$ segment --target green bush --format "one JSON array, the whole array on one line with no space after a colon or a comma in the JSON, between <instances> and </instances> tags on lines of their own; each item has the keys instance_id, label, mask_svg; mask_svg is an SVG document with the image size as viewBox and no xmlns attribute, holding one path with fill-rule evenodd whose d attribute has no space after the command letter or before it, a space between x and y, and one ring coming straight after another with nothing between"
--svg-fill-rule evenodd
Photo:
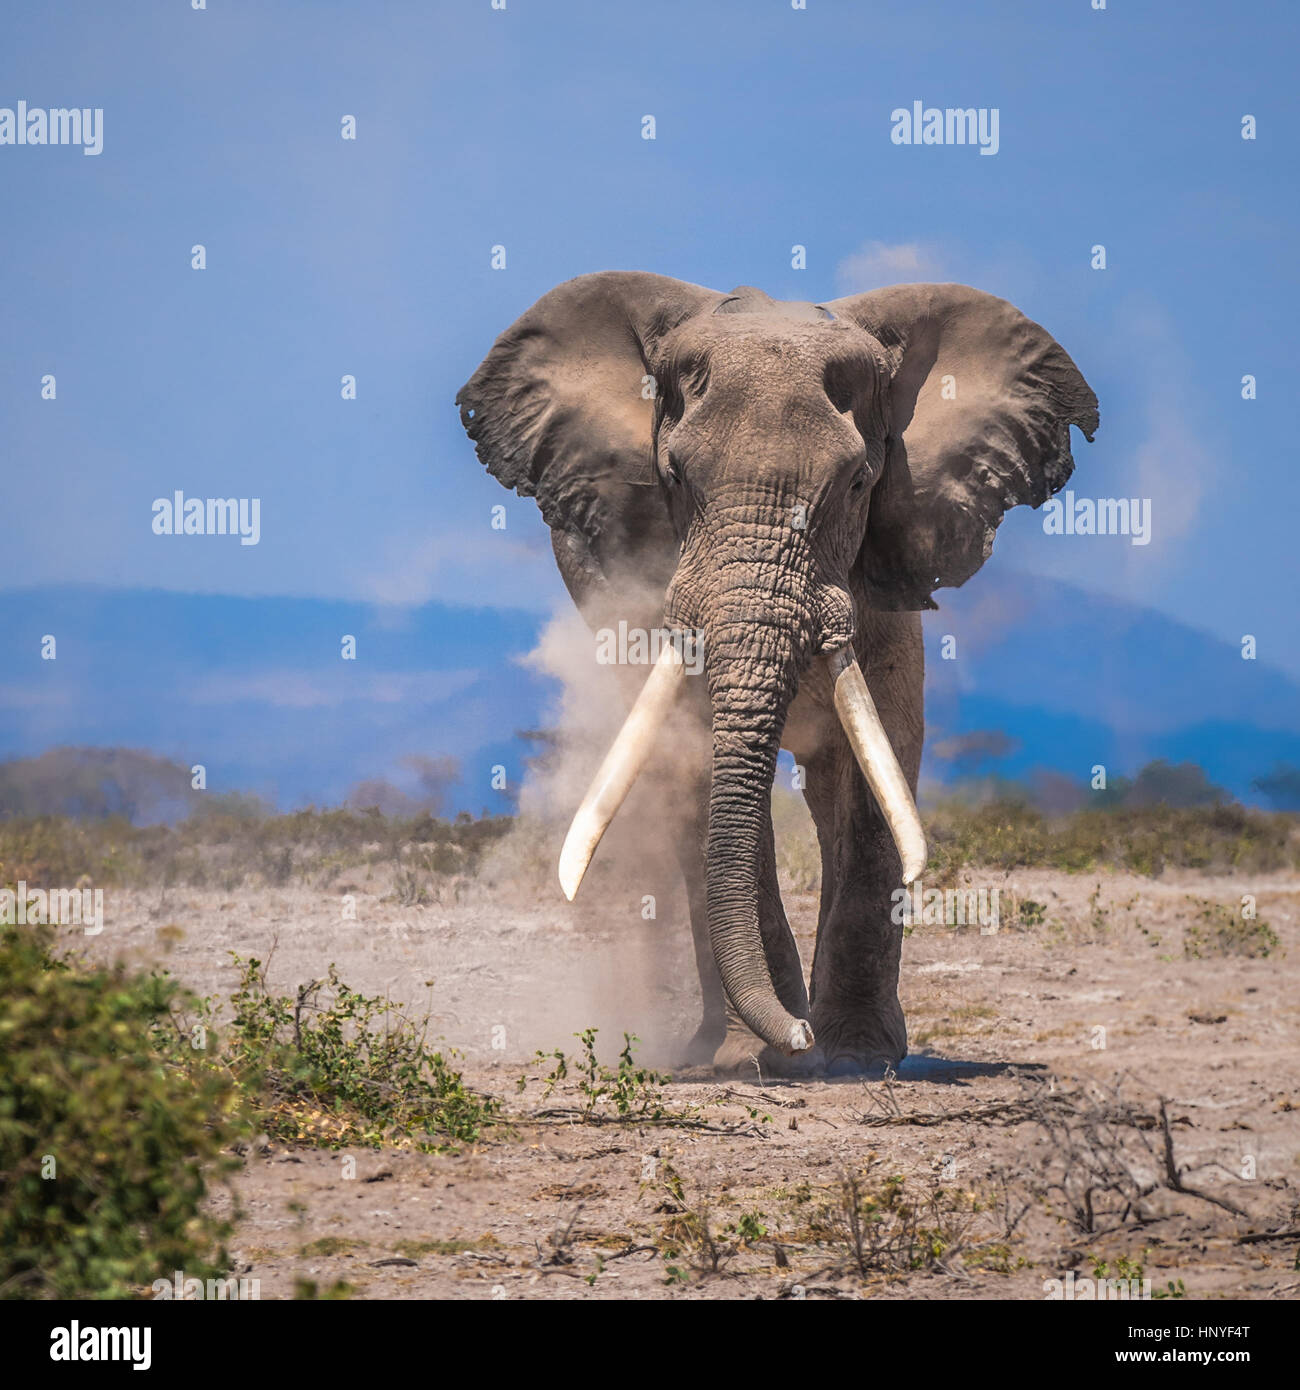
<instances>
[{"instance_id":1,"label":"green bush","mask_svg":"<svg viewBox=\"0 0 1300 1390\"><path fill-rule=\"evenodd\" d=\"M332 964L327 978L302 985L292 997L269 990L262 961L233 956L242 978L229 1001L233 1017L223 1029L215 1020L216 998L202 1002L193 1017L177 1017L175 1033L187 1037L196 1025L210 1037L222 1032L221 1046L214 1045L209 1065L233 1076L246 1098L256 1125L274 1140L330 1147L395 1145L432 1153L479 1140L484 1127L500 1122L500 1102L467 1087L447 1057L427 1046L427 1020L413 1021L392 1000L365 996L340 981Z\"/></svg>"},{"instance_id":2,"label":"green bush","mask_svg":"<svg viewBox=\"0 0 1300 1390\"><path fill-rule=\"evenodd\" d=\"M85 971L52 957L47 939L35 932L8 927L0 936L0 1217L0 1297L119 1298L178 1269L203 1280L224 1273L226 1227L205 1212L206 1171L234 1136L236 1103L230 1079L213 1069L163 1059L156 1046L157 1029L171 1027L170 1012L178 987L161 976L128 974L123 967Z\"/></svg>"},{"instance_id":3,"label":"green bush","mask_svg":"<svg viewBox=\"0 0 1300 1390\"><path fill-rule=\"evenodd\" d=\"M1243 916L1241 912L1221 903L1204 900L1192 900L1200 903L1194 921L1184 931L1184 956L1189 959L1206 959L1216 957L1239 956L1247 958L1266 958L1279 949L1280 942L1276 934L1263 919Z\"/></svg>"}]
</instances>

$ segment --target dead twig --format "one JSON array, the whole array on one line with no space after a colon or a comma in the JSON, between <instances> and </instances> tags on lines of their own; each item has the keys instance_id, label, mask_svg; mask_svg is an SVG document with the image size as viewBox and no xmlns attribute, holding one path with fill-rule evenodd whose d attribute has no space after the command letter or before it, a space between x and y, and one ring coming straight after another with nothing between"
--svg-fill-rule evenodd
<instances>
[{"instance_id":1,"label":"dead twig","mask_svg":"<svg viewBox=\"0 0 1300 1390\"><path fill-rule=\"evenodd\" d=\"M733 1098L745 1104L765 1107L769 1106L794 1109L807 1108L807 1101L801 1098L790 1100L779 1099L766 1090L760 1097L748 1096L729 1087L722 1087L716 1091L711 1099Z\"/></svg>"},{"instance_id":2,"label":"dead twig","mask_svg":"<svg viewBox=\"0 0 1300 1390\"><path fill-rule=\"evenodd\" d=\"M1274 1240L1300 1238L1300 1227L1281 1231L1268 1233L1252 1233L1236 1237L1236 1244L1250 1244L1267 1242Z\"/></svg>"},{"instance_id":3,"label":"dead twig","mask_svg":"<svg viewBox=\"0 0 1300 1390\"><path fill-rule=\"evenodd\" d=\"M626 1249L610 1255L601 1257L606 1264L641 1253L647 1253L656 1258L660 1253L657 1247L653 1245L630 1245Z\"/></svg>"},{"instance_id":4,"label":"dead twig","mask_svg":"<svg viewBox=\"0 0 1300 1390\"><path fill-rule=\"evenodd\" d=\"M548 1107L528 1114L510 1117L510 1123L542 1123L558 1121L583 1124L594 1127L607 1126L624 1126L676 1128L726 1137L769 1137L761 1127L753 1123L715 1124L689 1116L620 1114L599 1114L574 1107Z\"/></svg>"},{"instance_id":5,"label":"dead twig","mask_svg":"<svg viewBox=\"0 0 1300 1390\"><path fill-rule=\"evenodd\" d=\"M574 1207L567 1221L563 1226L557 1225L551 1232L547 1240L548 1249L544 1252L541 1244L535 1240L539 1261L538 1267L544 1272L558 1272L558 1267L567 1267L574 1264L574 1256L570 1248L574 1239L575 1227L579 1217L584 1209L586 1203L578 1202Z\"/></svg>"},{"instance_id":6,"label":"dead twig","mask_svg":"<svg viewBox=\"0 0 1300 1390\"><path fill-rule=\"evenodd\" d=\"M1184 1170L1178 1167L1175 1160L1173 1142L1165 1097L1159 1099L1159 1109L1163 1134L1163 1151L1167 1185L1171 1190L1206 1201L1240 1217L1248 1217L1248 1212L1227 1200L1188 1186L1183 1179Z\"/></svg>"}]
</instances>

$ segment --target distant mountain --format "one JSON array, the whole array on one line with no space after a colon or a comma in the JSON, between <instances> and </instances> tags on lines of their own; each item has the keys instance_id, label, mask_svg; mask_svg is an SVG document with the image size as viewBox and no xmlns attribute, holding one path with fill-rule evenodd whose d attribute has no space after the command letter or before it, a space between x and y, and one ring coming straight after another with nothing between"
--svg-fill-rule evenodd
<instances>
[{"instance_id":1,"label":"distant mountain","mask_svg":"<svg viewBox=\"0 0 1300 1390\"><path fill-rule=\"evenodd\" d=\"M528 746L515 739L514 730L534 725L547 700L546 683L513 659L531 650L538 634L536 614L432 605L400 610L359 603L60 587L6 593L0 606L0 639L7 658L0 680L0 757L31 756L60 745L146 749L188 767L203 764L210 792L252 792L283 808L310 803L339 805L355 783L382 778L419 798L421 770L410 758L452 756L460 762L460 779L446 789L448 810L505 811L517 791ZM55 660L41 659L45 637L55 638ZM505 768L505 790L492 786L496 767ZM355 659L343 659L347 637L354 639Z\"/></svg>"},{"instance_id":2,"label":"distant mountain","mask_svg":"<svg viewBox=\"0 0 1300 1390\"><path fill-rule=\"evenodd\" d=\"M545 725L557 688L518 660L536 645L542 622L532 613L428 604L411 610L319 600L231 597L75 587L7 591L0 606L0 642L7 658L0 680L0 758L30 757L60 746L138 749L206 770L209 790L253 792L280 806L339 803L355 784L380 778L417 797L420 759L454 757L461 776L446 792L447 809L507 811L533 746L514 735ZM1238 649L1141 608L991 567L963 590L939 593L941 611L926 616L928 737L925 776L941 782L992 771L1011 778L1051 769L1083 782L1099 762L1113 775L1131 774L1153 758L1200 763L1212 781L1253 802L1252 781L1279 764L1300 766L1300 687L1273 668L1241 658ZM54 637L54 660L41 657L45 638ZM347 636L355 639L355 659L343 659ZM504 768L506 788L493 787L496 768Z\"/></svg>"},{"instance_id":3,"label":"distant mountain","mask_svg":"<svg viewBox=\"0 0 1300 1390\"><path fill-rule=\"evenodd\" d=\"M1083 781L1097 763L1114 772L1131 774L1150 759L1199 762L1212 780L1244 800L1257 801L1250 783L1279 762L1300 765L1300 688L1287 675L1257 660L1242 660L1241 649L1136 605L1091 594L1052 580L999 571L992 565L962 589L938 593L941 612L926 615L927 681L927 775L945 781L959 769L938 755L942 745L980 732L997 731L1011 742L1011 750L977 768L1019 778L1035 769L1058 770Z\"/></svg>"}]
</instances>

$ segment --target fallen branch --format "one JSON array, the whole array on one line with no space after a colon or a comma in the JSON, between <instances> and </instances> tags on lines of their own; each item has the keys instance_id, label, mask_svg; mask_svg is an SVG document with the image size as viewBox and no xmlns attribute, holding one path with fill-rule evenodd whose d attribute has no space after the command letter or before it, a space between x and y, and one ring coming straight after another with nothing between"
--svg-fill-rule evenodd
<instances>
[{"instance_id":1,"label":"fallen branch","mask_svg":"<svg viewBox=\"0 0 1300 1390\"><path fill-rule=\"evenodd\" d=\"M1171 1190L1203 1200L1240 1217L1247 1217L1248 1213L1240 1207L1224 1199L1188 1186L1183 1180L1183 1170L1176 1165L1173 1142L1165 1097L1160 1097L1159 1106L1164 1142L1164 1156L1167 1184Z\"/></svg>"},{"instance_id":2,"label":"fallen branch","mask_svg":"<svg viewBox=\"0 0 1300 1390\"><path fill-rule=\"evenodd\" d=\"M625 1249L614 1254L600 1257L607 1263L630 1257L636 1254L647 1252L656 1257L659 1253L657 1246L651 1245L630 1245Z\"/></svg>"},{"instance_id":3,"label":"fallen branch","mask_svg":"<svg viewBox=\"0 0 1300 1390\"><path fill-rule=\"evenodd\" d=\"M510 1123L541 1123L564 1121L597 1127L606 1125L621 1126L677 1128L726 1137L745 1137L768 1138L766 1133L758 1124L737 1122L733 1125L720 1125L688 1116L621 1114L600 1114L587 1110L570 1107L550 1107L522 1116L511 1116Z\"/></svg>"},{"instance_id":4,"label":"fallen branch","mask_svg":"<svg viewBox=\"0 0 1300 1390\"><path fill-rule=\"evenodd\" d=\"M794 1109L807 1108L807 1101L801 1098L790 1100L779 1099L768 1090L757 1096L749 1096L728 1087L718 1088L711 1099L724 1098L733 1098L748 1106L763 1107L769 1106Z\"/></svg>"}]
</instances>

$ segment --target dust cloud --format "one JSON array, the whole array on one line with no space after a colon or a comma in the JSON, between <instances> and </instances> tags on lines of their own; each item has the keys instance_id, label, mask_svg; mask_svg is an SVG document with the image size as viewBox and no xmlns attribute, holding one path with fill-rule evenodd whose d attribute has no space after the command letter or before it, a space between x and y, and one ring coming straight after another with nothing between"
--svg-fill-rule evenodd
<instances>
[{"instance_id":1,"label":"dust cloud","mask_svg":"<svg viewBox=\"0 0 1300 1390\"><path fill-rule=\"evenodd\" d=\"M531 907L540 933L566 938L562 950L529 954L529 976L518 996L515 1024L533 1047L572 1049L572 1034L590 1026L599 1029L598 1052L605 1063L615 1060L625 1031L638 1036L637 1058L662 1067L679 1061L683 1045L698 1023L698 988L685 890L675 854L688 801L682 774L692 765L708 764L708 729L682 709L661 732L656 757L643 773L599 845L573 905L565 902L556 874L561 847L572 818L650 669L648 664L602 664L595 635L575 610L556 612L523 663L556 683L556 694L519 794L517 823L486 858L480 876L480 891L512 907Z\"/></svg>"}]
</instances>

